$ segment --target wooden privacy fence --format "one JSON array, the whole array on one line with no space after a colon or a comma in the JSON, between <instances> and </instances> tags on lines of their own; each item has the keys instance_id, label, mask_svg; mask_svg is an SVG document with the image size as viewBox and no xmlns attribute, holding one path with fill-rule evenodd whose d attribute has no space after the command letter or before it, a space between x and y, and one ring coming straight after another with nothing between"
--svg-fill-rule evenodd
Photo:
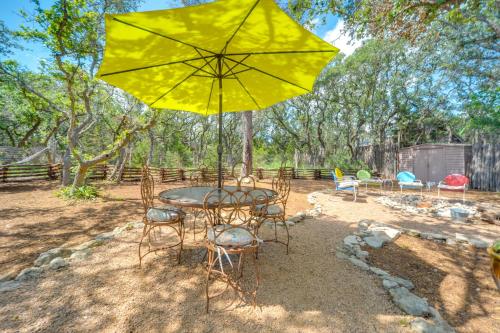
<instances>
[{"instance_id":1,"label":"wooden privacy fence","mask_svg":"<svg viewBox=\"0 0 500 333\"><path fill-rule=\"evenodd\" d=\"M61 179L62 168L61 164L39 164L35 165L21 165L0 167L0 182L10 182L40 180L54 180ZM196 169L162 168L151 167L151 172L154 178L161 182L168 182L188 180L191 175L200 170ZM291 178L296 179L306 179L310 180L331 179L330 173L332 169L324 168L323 169L303 168L299 169L289 168L286 171ZM105 180L112 173L114 166L102 164L91 167L88 173L87 179L94 180ZM121 181L129 182L140 181L141 177L141 168L137 167L125 167L121 176ZM255 168L254 175L258 180L269 179L278 176L278 169L273 169ZM207 168L202 171L205 178L217 178L217 170ZM355 170L343 170L345 174L355 174ZM228 170L224 169L222 174L225 176L229 175Z\"/></svg>"},{"instance_id":2,"label":"wooden privacy fence","mask_svg":"<svg viewBox=\"0 0 500 333\"><path fill-rule=\"evenodd\" d=\"M476 137L472 146L472 159L469 172L471 180L471 187L475 189L500 192L500 136L483 136L481 137Z\"/></svg>"}]
</instances>

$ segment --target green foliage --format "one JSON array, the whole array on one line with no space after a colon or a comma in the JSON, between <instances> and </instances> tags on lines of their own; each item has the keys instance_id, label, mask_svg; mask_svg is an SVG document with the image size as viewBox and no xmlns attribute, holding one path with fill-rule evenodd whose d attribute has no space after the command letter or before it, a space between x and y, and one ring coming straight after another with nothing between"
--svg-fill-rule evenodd
<instances>
[{"instance_id":1,"label":"green foliage","mask_svg":"<svg viewBox=\"0 0 500 333\"><path fill-rule=\"evenodd\" d=\"M493 244L492 247L494 252L499 253L500 253L500 240L496 240Z\"/></svg>"},{"instance_id":2,"label":"green foliage","mask_svg":"<svg viewBox=\"0 0 500 333\"><path fill-rule=\"evenodd\" d=\"M92 186L88 185L77 187L69 186L61 188L56 194L59 197L68 200L92 200L96 199L99 195L98 189Z\"/></svg>"}]
</instances>

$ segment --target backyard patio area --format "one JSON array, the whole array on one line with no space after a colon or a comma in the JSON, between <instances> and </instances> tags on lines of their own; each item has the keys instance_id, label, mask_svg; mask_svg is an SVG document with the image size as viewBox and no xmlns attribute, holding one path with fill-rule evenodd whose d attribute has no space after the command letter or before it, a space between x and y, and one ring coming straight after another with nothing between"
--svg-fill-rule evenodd
<instances>
[{"instance_id":1,"label":"backyard patio area","mask_svg":"<svg viewBox=\"0 0 500 333\"><path fill-rule=\"evenodd\" d=\"M56 247L72 248L132 222L100 246L92 248L88 257L67 259L65 265L57 269L44 268L37 276L26 279L10 291L3 291L0 303L0 330L4 332L59 331L89 331L248 332L263 331L316 332L408 332L415 317L406 314L396 305L376 274L363 270L337 255L347 236L356 232L359 221L370 220L400 228L418 230L423 233L454 235L458 233L490 241L500 234L500 227L486 223L456 224L447 219L392 209L377 202L379 191L362 192L355 203L350 195L333 194L331 181L292 180L287 216L314 208L308 201L314 198L315 207L321 207L321 214L290 225L290 255L286 255L283 247L273 243L262 244L259 254L261 283L257 296L257 307L242 301L230 291L212 301L210 314L205 315L205 295L206 271L203 264L204 249L188 245L193 242L190 221L186 222L186 245L181 264L177 265L174 252L167 251L146 257L142 270L138 266L137 247L141 232L141 209L139 184L101 185L102 197L90 202L69 203L55 196L56 183L2 184L0 190L2 265L4 278L13 277L21 270L32 265L40 253ZM380 249L363 246L370 254L367 263L414 283L414 294L425 298L457 332L482 332L500 330L500 305L497 291L490 274L486 251L460 243L452 244L404 235ZM499 205L499 195L470 192L467 199ZM157 191L185 185L180 183L158 185ZM258 182L260 187L270 187L270 181Z\"/></svg>"}]
</instances>

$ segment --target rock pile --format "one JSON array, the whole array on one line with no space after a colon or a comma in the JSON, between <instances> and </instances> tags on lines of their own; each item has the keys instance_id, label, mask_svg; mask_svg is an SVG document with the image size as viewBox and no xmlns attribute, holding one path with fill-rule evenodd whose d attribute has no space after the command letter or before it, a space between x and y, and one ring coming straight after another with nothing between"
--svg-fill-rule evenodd
<instances>
[{"instance_id":1,"label":"rock pile","mask_svg":"<svg viewBox=\"0 0 500 333\"><path fill-rule=\"evenodd\" d=\"M468 212L469 216L465 222L473 222L473 220L482 217L479 206L474 203L469 201L463 202L459 200L433 199L427 199L417 195L413 195L409 194L405 195L401 195L393 194L395 195L384 196L377 198L376 201L386 206L394 209L398 209L411 214L427 214L436 217L451 218L451 208L457 208ZM491 208L487 211L491 212Z\"/></svg>"}]
</instances>

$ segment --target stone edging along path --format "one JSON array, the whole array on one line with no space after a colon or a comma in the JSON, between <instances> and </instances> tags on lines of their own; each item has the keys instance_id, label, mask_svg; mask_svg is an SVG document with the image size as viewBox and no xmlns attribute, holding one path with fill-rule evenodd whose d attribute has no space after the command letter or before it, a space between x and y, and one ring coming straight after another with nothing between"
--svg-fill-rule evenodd
<instances>
[{"instance_id":1,"label":"stone edging along path","mask_svg":"<svg viewBox=\"0 0 500 333\"><path fill-rule=\"evenodd\" d=\"M447 333L455 332L453 328L443 319L437 310L428 304L426 299L421 298L409 291L414 288L414 284L410 281L397 276L393 276L381 269L367 264L368 252L361 249L361 246L368 245L375 248L380 248L386 243L395 240L403 232L416 237L420 237L430 239L443 239L442 237L430 236L415 230L402 230L380 223L368 220L363 220L358 223L358 230L352 234L345 237L342 245L336 248L336 256L341 259L346 260L355 266L363 270L373 274L382 280L382 285L389 293L394 304L407 314L417 317L410 322L410 327L414 332L429 333ZM321 205L316 201L317 194L314 192L308 195L308 202L314 205L321 213Z\"/></svg>"},{"instance_id":2,"label":"stone edging along path","mask_svg":"<svg viewBox=\"0 0 500 333\"><path fill-rule=\"evenodd\" d=\"M111 240L116 238L124 232L134 229L142 229L145 225L140 221L138 222L130 222L121 227L117 227L112 231L100 234L93 239L71 248L66 248L62 247L54 248L40 254L33 264L33 266L24 269L16 275L12 274L0 276L0 293L15 290L21 287L23 282L39 278L41 275L52 270L63 269L72 263L87 259L91 254L93 249L102 245ZM288 227L293 226L307 218L312 218L321 215L321 208L317 204L313 209L297 213L285 221ZM274 225L265 221L265 225L274 227ZM283 223L279 222L277 225L283 227Z\"/></svg>"}]
</instances>

